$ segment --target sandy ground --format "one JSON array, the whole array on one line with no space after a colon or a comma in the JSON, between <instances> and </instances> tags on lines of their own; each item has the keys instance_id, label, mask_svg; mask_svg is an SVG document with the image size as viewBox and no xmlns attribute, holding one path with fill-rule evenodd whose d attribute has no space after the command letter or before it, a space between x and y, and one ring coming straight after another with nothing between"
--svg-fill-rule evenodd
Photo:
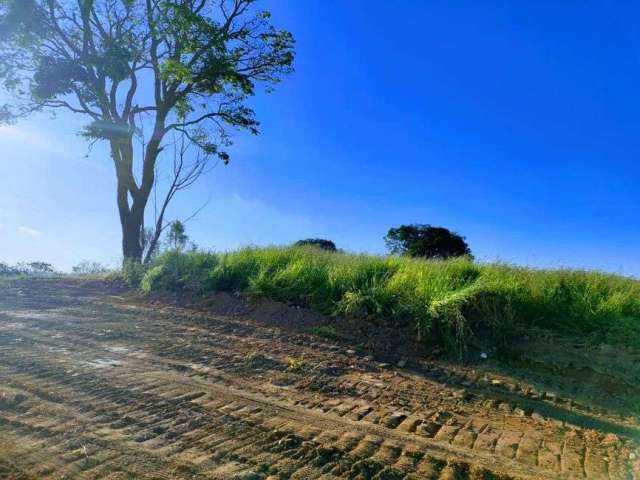
<instances>
[{"instance_id":1,"label":"sandy ground","mask_svg":"<svg viewBox=\"0 0 640 480\"><path fill-rule=\"evenodd\" d=\"M638 473L639 421L623 407L638 390L628 370L617 378L602 372L597 379L610 382L585 385L584 368L569 365L583 374L538 373L529 379L517 370L509 371L476 366L463 367L436 360L385 361L336 341L326 340L289 327L289 322L268 322L242 310L223 315L141 302L125 295L116 295L100 284L89 285L69 280L31 280L0 287L0 478L210 479L500 479L522 478L631 479ZM276 308L269 317L288 314ZM555 383L563 388L544 390Z\"/></svg>"}]
</instances>

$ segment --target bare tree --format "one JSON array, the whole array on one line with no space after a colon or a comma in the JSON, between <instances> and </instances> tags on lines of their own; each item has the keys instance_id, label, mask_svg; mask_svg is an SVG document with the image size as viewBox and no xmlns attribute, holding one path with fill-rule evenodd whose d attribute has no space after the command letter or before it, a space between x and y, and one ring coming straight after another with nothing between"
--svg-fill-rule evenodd
<instances>
[{"instance_id":1,"label":"bare tree","mask_svg":"<svg viewBox=\"0 0 640 480\"><path fill-rule=\"evenodd\" d=\"M172 143L173 159L169 185L160 204L154 202L154 227L148 230L148 235L143 243L144 257L144 263L148 264L159 247L159 242L162 234L172 223L165 220L167 208L177 193L190 187L206 172L214 165L210 164L211 157L206 155L199 149L195 149L195 153L189 151L194 149L194 145L182 135ZM199 207L188 217L179 223L183 224L194 218L204 207Z\"/></svg>"},{"instance_id":2,"label":"bare tree","mask_svg":"<svg viewBox=\"0 0 640 480\"><path fill-rule=\"evenodd\" d=\"M104 141L109 146L116 177L116 198L122 231L122 249L125 260L142 261L145 247L145 214L156 180L159 156L167 146L167 136L193 149L194 159L187 161L182 154L174 164L173 181L163 202L147 247L147 254L155 248L162 229L167 206L178 192L187 188L204 172L209 158L229 162L230 129L244 129L257 134L259 124L246 100L255 94L256 84L265 84L268 91L283 75L292 72L294 40L289 32L275 29L270 23L270 13L253 9L256 0L0 0L0 80L5 90L11 94L13 101L0 109L2 120L13 120L35 112L65 110L82 115L90 121L82 133L93 142ZM142 142L143 148L136 150L136 138Z\"/></svg>"}]
</instances>

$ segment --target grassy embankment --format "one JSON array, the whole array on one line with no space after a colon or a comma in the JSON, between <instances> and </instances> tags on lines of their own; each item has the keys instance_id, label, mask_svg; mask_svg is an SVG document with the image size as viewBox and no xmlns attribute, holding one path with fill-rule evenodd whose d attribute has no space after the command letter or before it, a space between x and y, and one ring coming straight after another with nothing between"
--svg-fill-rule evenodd
<instances>
[{"instance_id":1,"label":"grassy embankment","mask_svg":"<svg viewBox=\"0 0 640 480\"><path fill-rule=\"evenodd\" d=\"M373 325L380 324L414 327L421 341L440 345L461 355L473 344L490 342L495 346L507 345L511 339L537 329L572 335L578 334L593 341L640 349L640 281L599 272L564 270L540 270L497 264L477 264L465 259L432 261L403 258L331 253L312 248L246 248L225 254L168 252L161 256L143 278L142 289L148 293L182 290L205 294L214 291L239 291L308 307L330 316L362 318Z\"/></svg>"}]
</instances>

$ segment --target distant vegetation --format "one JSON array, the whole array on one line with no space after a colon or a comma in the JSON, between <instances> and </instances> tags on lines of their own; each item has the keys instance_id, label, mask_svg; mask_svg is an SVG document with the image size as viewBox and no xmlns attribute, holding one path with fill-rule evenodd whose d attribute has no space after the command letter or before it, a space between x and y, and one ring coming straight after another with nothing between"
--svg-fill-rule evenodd
<instances>
[{"instance_id":1,"label":"distant vegetation","mask_svg":"<svg viewBox=\"0 0 640 480\"><path fill-rule=\"evenodd\" d=\"M39 261L33 262L23 262L13 265L1 262L0 263L0 276L36 275L51 274L56 270L54 268L50 263Z\"/></svg>"},{"instance_id":2,"label":"distant vegetation","mask_svg":"<svg viewBox=\"0 0 640 480\"><path fill-rule=\"evenodd\" d=\"M310 238L308 239L300 240L295 243L294 246L299 247L310 246L319 248L325 250L335 252L337 251L336 245L333 241L324 239L316 238Z\"/></svg>"},{"instance_id":3,"label":"distant vegetation","mask_svg":"<svg viewBox=\"0 0 640 480\"><path fill-rule=\"evenodd\" d=\"M202 294L215 291L241 292L306 306L327 315L360 318L373 324L414 328L421 341L442 346L461 355L470 347L487 342L502 347L535 327L563 334L579 334L597 342L640 348L640 281L596 272L561 270L537 270L498 264L476 264L467 257L445 260L433 260L334 253L311 248L274 248L249 248L223 254L169 251L157 258L142 280L142 289L148 293L184 291Z\"/></svg>"},{"instance_id":4,"label":"distant vegetation","mask_svg":"<svg viewBox=\"0 0 640 480\"><path fill-rule=\"evenodd\" d=\"M412 224L390 229L385 237L385 242L391 254L406 255L412 257L421 257L435 259L444 259L461 256L471 256L471 250L463 237L443 227L435 227L430 225Z\"/></svg>"},{"instance_id":5,"label":"distant vegetation","mask_svg":"<svg viewBox=\"0 0 640 480\"><path fill-rule=\"evenodd\" d=\"M100 263L84 260L72 268L72 273L75 275L87 276L92 275L99 275L107 273L109 269Z\"/></svg>"},{"instance_id":6,"label":"distant vegetation","mask_svg":"<svg viewBox=\"0 0 640 480\"><path fill-rule=\"evenodd\" d=\"M189 241L189 237L186 233L186 231L184 223L178 220L175 220L169 224L166 243L168 248L174 250L181 251L185 249Z\"/></svg>"}]
</instances>

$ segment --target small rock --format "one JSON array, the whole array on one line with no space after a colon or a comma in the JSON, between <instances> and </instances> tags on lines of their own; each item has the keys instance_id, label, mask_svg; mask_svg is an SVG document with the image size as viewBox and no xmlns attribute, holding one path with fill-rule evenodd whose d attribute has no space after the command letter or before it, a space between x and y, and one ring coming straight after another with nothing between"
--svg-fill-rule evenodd
<instances>
[{"instance_id":1,"label":"small rock","mask_svg":"<svg viewBox=\"0 0 640 480\"><path fill-rule=\"evenodd\" d=\"M365 355L367 356L363 357L363 360L368 361L372 361L374 360L374 356L372 355Z\"/></svg>"},{"instance_id":2,"label":"small rock","mask_svg":"<svg viewBox=\"0 0 640 480\"><path fill-rule=\"evenodd\" d=\"M481 352L480 354L480 358L483 359L488 359L488 354L485 352Z\"/></svg>"},{"instance_id":3,"label":"small rock","mask_svg":"<svg viewBox=\"0 0 640 480\"><path fill-rule=\"evenodd\" d=\"M380 368L388 368L389 366L389 364L387 363L379 363L378 366Z\"/></svg>"},{"instance_id":4,"label":"small rock","mask_svg":"<svg viewBox=\"0 0 640 480\"><path fill-rule=\"evenodd\" d=\"M407 359L403 358L397 362L397 366L400 368L404 368L405 367L407 363Z\"/></svg>"},{"instance_id":5,"label":"small rock","mask_svg":"<svg viewBox=\"0 0 640 480\"><path fill-rule=\"evenodd\" d=\"M352 349L348 349L347 351L346 349L346 354L350 355L354 355L356 352L356 351Z\"/></svg>"}]
</instances>

